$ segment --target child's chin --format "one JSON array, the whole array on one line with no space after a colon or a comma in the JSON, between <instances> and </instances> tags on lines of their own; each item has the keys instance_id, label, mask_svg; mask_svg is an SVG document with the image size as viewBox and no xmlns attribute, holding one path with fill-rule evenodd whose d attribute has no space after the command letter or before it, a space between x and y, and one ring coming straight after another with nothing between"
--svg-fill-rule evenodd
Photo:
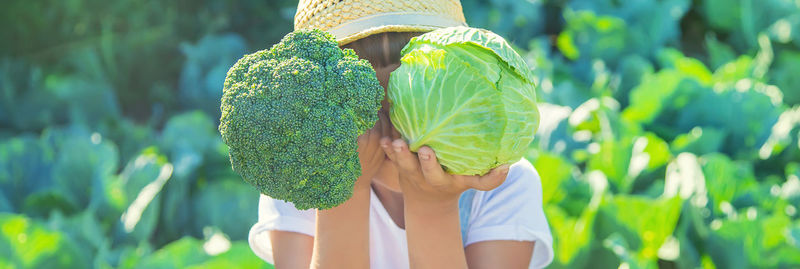
<instances>
[{"instance_id":1,"label":"child's chin","mask_svg":"<svg viewBox=\"0 0 800 269\"><path fill-rule=\"evenodd\" d=\"M402 193L402 189L399 186L398 182L391 182L391 179L383 178L374 178L372 182L373 185L378 185L382 188L396 193Z\"/></svg>"}]
</instances>

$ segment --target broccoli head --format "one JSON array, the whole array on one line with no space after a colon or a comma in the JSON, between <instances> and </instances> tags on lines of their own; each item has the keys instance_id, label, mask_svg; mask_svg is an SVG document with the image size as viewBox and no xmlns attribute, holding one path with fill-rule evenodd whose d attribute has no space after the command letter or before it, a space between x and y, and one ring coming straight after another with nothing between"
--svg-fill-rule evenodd
<instances>
[{"instance_id":1,"label":"broccoli head","mask_svg":"<svg viewBox=\"0 0 800 269\"><path fill-rule=\"evenodd\" d=\"M299 209L319 208L326 209L339 205L351 197L355 181L362 173L357 151L357 137L374 126L384 93L369 62L358 58L352 49L341 50L331 34L318 30L300 30L289 34L271 48L246 55L231 67L224 83L219 131L228 147L233 170L264 194L277 199L291 202Z\"/></svg>"}]
</instances>

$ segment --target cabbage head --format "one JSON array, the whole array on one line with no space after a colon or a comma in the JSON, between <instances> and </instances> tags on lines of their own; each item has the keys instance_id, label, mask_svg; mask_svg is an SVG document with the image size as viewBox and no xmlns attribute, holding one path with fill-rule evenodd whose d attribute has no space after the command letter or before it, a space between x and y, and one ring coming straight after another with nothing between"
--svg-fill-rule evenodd
<instances>
[{"instance_id":1,"label":"cabbage head","mask_svg":"<svg viewBox=\"0 0 800 269\"><path fill-rule=\"evenodd\" d=\"M425 144L434 150L441 165L451 174L472 175L484 174L493 168L503 164L516 162L523 156L533 139L539 120L533 76L522 57L501 37L487 30L465 27L449 27L430 32L414 38L402 50L401 66L390 74L388 97L391 105L390 118L396 129L408 142L411 151L415 151Z\"/></svg>"}]
</instances>

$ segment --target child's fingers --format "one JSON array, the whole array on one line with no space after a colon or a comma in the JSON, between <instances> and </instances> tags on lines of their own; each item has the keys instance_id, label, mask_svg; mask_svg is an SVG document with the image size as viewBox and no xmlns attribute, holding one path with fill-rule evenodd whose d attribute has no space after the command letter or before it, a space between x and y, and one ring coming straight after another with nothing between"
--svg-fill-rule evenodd
<instances>
[{"instance_id":1,"label":"child's fingers","mask_svg":"<svg viewBox=\"0 0 800 269\"><path fill-rule=\"evenodd\" d=\"M502 184L505 180L508 174L510 165L504 164L493 169L488 173L482 176L473 176L465 178L465 183L472 188L483 191L488 191L493 189L497 187Z\"/></svg>"},{"instance_id":2,"label":"child's fingers","mask_svg":"<svg viewBox=\"0 0 800 269\"><path fill-rule=\"evenodd\" d=\"M422 146L417 152L419 160L421 170L428 183L437 186L442 185L446 185L448 180L445 173L442 168L438 161L434 151L428 146Z\"/></svg>"},{"instance_id":3,"label":"child's fingers","mask_svg":"<svg viewBox=\"0 0 800 269\"><path fill-rule=\"evenodd\" d=\"M382 137L379 142L381 147L389 159L393 161L394 163L396 160L395 153L392 148L391 141L392 140L388 137Z\"/></svg>"},{"instance_id":4,"label":"child's fingers","mask_svg":"<svg viewBox=\"0 0 800 269\"><path fill-rule=\"evenodd\" d=\"M418 172L419 168L419 164L416 157L410 152L407 145L403 139L397 139L392 142L391 149L395 157L395 161L400 171L406 173L414 173Z\"/></svg>"}]
</instances>

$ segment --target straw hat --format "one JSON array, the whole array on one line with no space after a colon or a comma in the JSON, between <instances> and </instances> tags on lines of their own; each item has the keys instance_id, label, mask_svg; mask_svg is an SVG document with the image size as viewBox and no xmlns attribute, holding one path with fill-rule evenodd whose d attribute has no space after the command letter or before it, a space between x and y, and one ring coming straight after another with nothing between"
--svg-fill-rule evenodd
<instances>
[{"instance_id":1,"label":"straw hat","mask_svg":"<svg viewBox=\"0 0 800 269\"><path fill-rule=\"evenodd\" d=\"M294 30L315 28L330 32L336 37L340 46L370 35L385 32L425 32L444 27L459 26L467 26L459 0L319 0L300 0L294 21Z\"/></svg>"}]
</instances>

